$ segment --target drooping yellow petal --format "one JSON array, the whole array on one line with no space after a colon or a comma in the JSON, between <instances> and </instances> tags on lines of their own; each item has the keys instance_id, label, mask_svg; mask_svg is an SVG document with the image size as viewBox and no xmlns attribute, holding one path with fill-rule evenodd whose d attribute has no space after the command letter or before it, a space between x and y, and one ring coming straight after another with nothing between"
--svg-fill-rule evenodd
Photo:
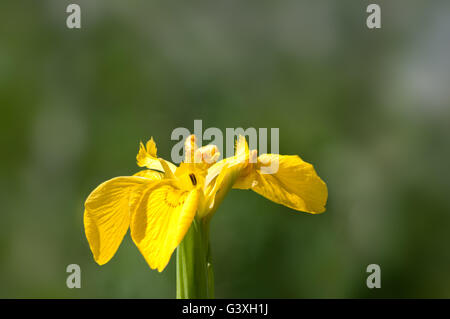
<instances>
[{"instance_id":1,"label":"drooping yellow petal","mask_svg":"<svg viewBox=\"0 0 450 319\"><path fill-rule=\"evenodd\" d=\"M86 236L95 260L98 264L102 265L108 262L113 256L117 250L129 226L130 220L130 203L134 197L139 195L142 190L156 181L149 178L134 176L136 177L117 177L100 184L88 197L85 203L84 222Z\"/></svg>"},{"instance_id":2,"label":"drooping yellow petal","mask_svg":"<svg viewBox=\"0 0 450 319\"><path fill-rule=\"evenodd\" d=\"M255 168L251 173L238 179L233 188L247 189L250 188L259 194L275 202L297 210L314 214L320 213L324 212L328 194L326 185L316 173L312 165L303 161L299 156L286 156L274 154L264 154L258 157L258 163ZM276 164L278 160L278 170L271 174L263 174L264 168L272 164Z\"/></svg>"},{"instance_id":3,"label":"drooping yellow petal","mask_svg":"<svg viewBox=\"0 0 450 319\"><path fill-rule=\"evenodd\" d=\"M131 230L132 238L149 265L153 269L157 269L161 272L167 265L173 252L183 239L191 224L196 212L198 203L198 189L194 189L190 191L178 189L174 185L173 181L163 181L153 188L146 191L137 205L131 221Z\"/></svg>"}]
</instances>

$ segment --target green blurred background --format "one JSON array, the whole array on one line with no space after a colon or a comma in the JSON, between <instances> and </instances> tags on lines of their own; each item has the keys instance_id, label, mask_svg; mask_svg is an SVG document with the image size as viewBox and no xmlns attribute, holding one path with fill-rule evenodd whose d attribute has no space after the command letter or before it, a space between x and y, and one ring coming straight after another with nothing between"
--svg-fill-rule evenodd
<instances>
[{"instance_id":1,"label":"green blurred background","mask_svg":"<svg viewBox=\"0 0 450 319\"><path fill-rule=\"evenodd\" d=\"M112 261L101 267L94 262L85 237L82 220L84 199L99 183L115 176L132 174L138 170L135 161L139 141L155 137L160 156L170 159L172 129L182 126L192 130L194 119L203 119L203 127L280 128L280 154L298 154L313 164L330 189L327 213L314 216L294 211L271 202L250 191L231 191L212 221L212 242L216 275L216 295L220 298L293 298L450 297L450 169L450 3L446 1L374 1L382 7L382 29L370 30L365 26L367 1L341 0L302 1L298 0L208 1L29 1L2 0L0 4L0 131L1 135L0 184L0 298L171 298L175 296L175 257L163 273L150 270L128 234ZM82 6L82 30L69 30L66 26L66 6L72 2ZM82 266L82 289L66 288L66 265L74 263ZM366 287L366 266L373 263L381 265L382 288L371 290Z\"/></svg>"}]
</instances>

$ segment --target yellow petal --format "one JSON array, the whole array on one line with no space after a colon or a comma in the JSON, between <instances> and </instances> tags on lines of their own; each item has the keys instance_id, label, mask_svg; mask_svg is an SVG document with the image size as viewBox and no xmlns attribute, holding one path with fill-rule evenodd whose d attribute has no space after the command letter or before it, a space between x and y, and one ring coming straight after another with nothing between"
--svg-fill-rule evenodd
<instances>
[{"instance_id":1,"label":"yellow petal","mask_svg":"<svg viewBox=\"0 0 450 319\"><path fill-rule=\"evenodd\" d=\"M165 160L163 160L167 165L169 168L171 173L174 174L177 168L177 166L170 162Z\"/></svg>"},{"instance_id":2,"label":"yellow petal","mask_svg":"<svg viewBox=\"0 0 450 319\"><path fill-rule=\"evenodd\" d=\"M152 136L151 138L146 144L147 153L151 156L153 157L157 157L157 152L156 143L154 141Z\"/></svg>"},{"instance_id":3,"label":"yellow petal","mask_svg":"<svg viewBox=\"0 0 450 319\"><path fill-rule=\"evenodd\" d=\"M229 158L220 161L214 164L208 169L205 182L205 187L213 187L213 181L227 165L230 160Z\"/></svg>"},{"instance_id":4,"label":"yellow petal","mask_svg":"<svg viewBox=\"0 0 450 319\"><path fill-rule=\"evenodd\" d=\"M155 187L146 191L137 205L131 221L131 230L132 238L149 265L153 269L157 269L161 272L167 265L173 252L182 240L189 228L196 213L198 202L198 190L194 189L190 191L182 190L175 187L173 181L162 181Z\"/></svg>"},{"instance_id":5,"label":"yellow petal","mask_svg":"<svg viewBox=\"0 0 450 319\"><path fill-rule=\"evenodd\" d=\"M256 151L250 152L245 137L240 135L236 143L235 156L224 159L212 165L208 170L205 180L205 194L209 197L214 197L216 192L223 188L231 187L236 181L237 178L248 174L253 166L253 164L249 163L250 155L254 154L256 158Z\"/></svg>"},{"instance_id":6,"label":"yellow petal","mask_svg":"<svg viewBox=\"0 0 450 319\"><path fill-rule=\"evenodd\" d=\"M98 264L102 265L106 263L113 257L129 227L130 219L130 202L133 196L135 196L142 190L156 181L150 179L136 176L137 177L117 177L100 184L88 197L85 203L84 222L86 236L95 260Z\"/></svg>"},{"instance_id":7,"label":"yellow petal","mask_svg":"<svg viewBox=\"0 0 450 319\"><path fill-rule=\"evenodd\" d=\"M215 163L216 163L220 156L220 153L217 146L215 145L209 144L211 145L204 146L197 149L195 153L194 160L195 158L195 163L200 163L205 164L205 168L207 169L208 168Z\"/></svg>"},{"instance_id":8,"label":"yellow petal","mask_svg":"<svg viewBox=\"0 0 450 319\"><path fill-rule=\"evenodd\" d=\"M264 154L258 157L258 164L255 169L249 175L240 177L233 188L247 189L250 188L259 194L275 202L297 210L315 214L324 212L328 194L326 185L316 173L312 165L303 161L299 156L287 156L272 154ZM271 174L263 174L263 167L278 160L278 172Z\"/></svg>"},{"instance_id":9,"label":"yellow petal","mask_svg":"<svg viewBox=\"0 0 450 319\"><path fill-rule=\"evenodd\" d=\"M225 196L235 183L240 176L248 164L244 161L240 161L236 156L225 159L216 163L209 168L204 184L204 192L205 196L199 208L199 217L204 217L208 215L212 215L217 209L223 200Z\"/></svg>"},{"instance_id":10,"label":"yellow petal","mask_svg":"<svg viewBox=\"0 0 450 319\"><path fill-rule=\"evenodd\" d=\"M164 168L157 157L157 150L156 145L152 137L146 144L146 147L141 141L139 151L136 157L137 162L138 166L143 167L147 167L148 169L155 170L162 172L165 172ZM165 161L171 172L174 173L176 169L175 165L167 161Z\"/></svg>"},{"instance_id":11,"label":"yellow petal","mask_svg":"<svg viewBox=\"0 0 450 319\"><path fill-rule=\"evenodd\" d=\"M175 177L174 173L177 169L175 166L175 170L171 170L173 169L169 166L169 162L166 161L162 159L159 159L159 161L163 170L165 173L164 177L167 179L174 179Z\"/></svg>"},{"instance_id":12,"label":"yellow petal","mask_svg":"<svg viewBox=\"0 0 450 319\"><path fill-rule=\"evenodd\" d=\"M142 170L134 174L133 176L138 176L147 178L155 180L161 180L164 176L164 174L158 171L148 169L146 170Z\"/></svg>"},{"instance_id":13,"label":"yellow petal","mask_svg":"<svg viewBox=\"0 0 450 319\"><path fill-rule=\"evenodd\" d=\"M198 148L197 144L196 143L196 136L193 134L186 138L184 145L185 153L185 162L188 163L193 163L195 162L195 158L194 157L195 153Z\"/></svg>"},{"instance_id":14,"label":"yellow petal","mask_svg":"<svg viewBox=\"0 0 450 319\"><path fill-rule=\"evenodd\" d=\"M249 150L248 145L244 136L240 135L237 141L236 142L236 146L235 155L238 159L240 161L246 161L249 157Z\"/></svg>"}]
</instances>

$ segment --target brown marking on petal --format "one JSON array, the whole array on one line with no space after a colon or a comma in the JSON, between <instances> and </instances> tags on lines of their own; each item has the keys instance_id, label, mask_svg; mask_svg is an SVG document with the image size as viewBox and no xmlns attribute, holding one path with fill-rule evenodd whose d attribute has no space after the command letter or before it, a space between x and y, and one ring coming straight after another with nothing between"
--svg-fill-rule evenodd
<instances>
[{"instance_id":1,"label":"brown marking on petal","mask_svg":"<svg viewBox=\"0 0 450 319\"><path fill-rule=\"evenodd\" d=\"M172 208L175 208L184 204L186 196L183 196L188 192L186 191L184 192L183 192L181 196L180 196L178 201L174 202L173 201L169 201L168 197L169 193L170 192L166 192L164 198L165 203Z\"/></svg>"},{"instance_id":2,"label":"brown marking on petal","mask_svg":"<svg viewBox=\"0 0 450 319\"><path fill-rule=\"evenodd\" d=\"M189 174L189 176L193 185L194 186L198 185L197 184L197 181L195 175L193 174Z\"/></svg>"}]
</instances>

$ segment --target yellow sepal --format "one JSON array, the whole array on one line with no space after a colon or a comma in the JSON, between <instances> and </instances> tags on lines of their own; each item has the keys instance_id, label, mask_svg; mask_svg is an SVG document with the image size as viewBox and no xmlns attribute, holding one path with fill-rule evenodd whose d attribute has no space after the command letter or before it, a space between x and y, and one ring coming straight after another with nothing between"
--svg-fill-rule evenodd
<instances>
[{"instance_id":1,"label":"yellow sepal","mask_svg":"<svg viewBox=\"0 0 450 319\"><path fill-rule=\"evenodd\" d=\"M274 202L284 205L293 209L314 214L325 212L325 206L328 195L327 186L317 174L312 165L304 161L298 156L291 156L272 154L264 154L258 157L258 162L254 169L248 174L239 178L236 182L233 188L244 189L251 189L261 195ZM264 174L264 167L269 167L271 164L279 167L273 174Z\"/></svg>"},{"instance_id":2,"label":"yellow sepal","mask_svg":"<svg viewBox=\"0 0 450 319\"><path fill-rule=\"evenodd\" d=\"M199 193L197 188L190 191L183 190L176 187L174 182L170 180L165 180L160 182L157 186L147 190L136 205L136 210L132 217L131 226L131 233L133 240L150 267L161 272L165 268L169 261L172 254L184 237L190 226L197 210Z\"/></svg>"},{"instance_id":3,"label":"yellow sepal","mask_svg":"<svg viewBox=\"0 0 450 319\"><path fill-rule=\"evenodd\" d=\"M117 177L100 184L88 197L85 203L84 222L86 236L95 260L99 265L105 264L113 257L129 227L131 210L130 205L140 194L145 188L150 186L158 181L147 178L135 176L133 177Z\"/></svg>"}]
</instances>

